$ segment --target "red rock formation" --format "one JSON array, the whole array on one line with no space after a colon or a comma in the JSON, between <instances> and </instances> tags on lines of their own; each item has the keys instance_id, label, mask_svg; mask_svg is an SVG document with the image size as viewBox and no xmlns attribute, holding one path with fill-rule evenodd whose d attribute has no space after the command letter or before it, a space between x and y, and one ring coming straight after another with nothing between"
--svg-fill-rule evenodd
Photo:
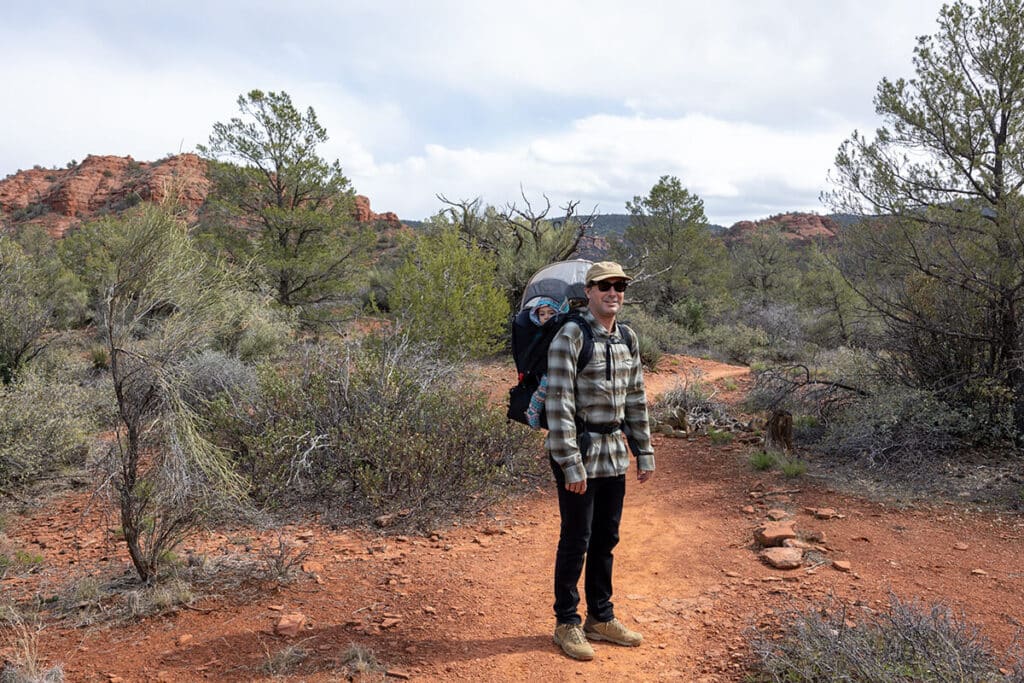
<instances>
[{"instance_id":1,"label":"red rock formation","mask_svg":"<svg viewBox=\"0 0 1024 683\"><path fill-rule=\"evenodd\" d=\"M0 181L0 215L10 224L35 224L43 226L53 237L61 237L69 228L107 213L117 213L140 201L160 202L172 194L189 213L191 220L195 220L206 201L210 188L206 161L194 154L185 153L154 162L138 162L129 157L91 155L79 164L66 169L35 169L17 172ZM361 221L381 222L389 229L403 227L396 214L389 212L377 214L370 210L369 200L360 194L356 199L355 219Z\"/></svg>"},{"instance_id":2,"label":"red rock formation","mask_svg":"<svg viewBox=\"0 0 1024 683\"><path fill-rule=\"evenodd\" d=\"M130 157L90 155L78 165L67 169L36 169L20 172L0 181L0 207L12 222L30 222L44 226L53 237L60 237L72 226L107 212L118 212L139 201L161 201L171 194L175 194L181 204L195 219L209 192L209 181L206 174L206 162L194 154L183 154L155 162L137 162Z\"/></svg>"},{"instance_id":3,"label":"red rock formation","mask_svg":"<svg viewBox=\"0 0 1024 683\"><path fill-rule=\"evenodd\" d=\"M808 213L790 213L781 214L757 221L741 221L736 223L725 232L725 240L740 240L757 231L766 229L773 225L778 226L782 235L788 239L796 241L809 241L815 239L831 240L836 236L839 226L834 220L826 216Z\"/></svg>"},{"instance_id":4,"label":"red rock formation","mask_svg":"<svg viewBox=\"0 0 1024 683\"><path fill-rule=\"evenodd\" d=\"M365 195L356 195L355 202L354 216L358 222L382 222L387 224L389 228L397 229L402 226L401 222L396 214L392 212L387 212L380 214L374 213L370 207L370 201Z\"/></svg>"}]
</instances>

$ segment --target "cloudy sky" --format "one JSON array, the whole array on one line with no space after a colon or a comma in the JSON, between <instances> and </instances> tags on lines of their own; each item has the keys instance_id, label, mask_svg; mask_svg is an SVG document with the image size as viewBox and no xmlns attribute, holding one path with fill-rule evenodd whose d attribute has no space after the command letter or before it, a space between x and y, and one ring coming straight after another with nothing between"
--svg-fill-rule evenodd
<instances>
[{"instance_id":1,"label":"cloudy sky","mask_svg":"<svg viewBox=\"0 0 1024 683\"><path fill-rule=\"evenodd\" d=\"M520 187L533 202L579 200L581 209L622 214L626 200L646 193L661 175L674 175L704 200L710 222L724 224L790 210L829 211L818 202L838 145L854 130L872 131L878 124L871 101L880 78L910 75L915 36L933 33L940 0L611 0L403 0L102 1L64 1L0 4L0 130L0 177L34 165L61 166L90 154L130 155L145 162L206 143L213 123L237 115L236 97L252 88L288 92L299 107L313 106L332 139L320 150L328 160L338 159L358 192L370 196L373 208L420 220L441 208L436 194L500 205L519 199Z\"/></svg>"}]
</instances>

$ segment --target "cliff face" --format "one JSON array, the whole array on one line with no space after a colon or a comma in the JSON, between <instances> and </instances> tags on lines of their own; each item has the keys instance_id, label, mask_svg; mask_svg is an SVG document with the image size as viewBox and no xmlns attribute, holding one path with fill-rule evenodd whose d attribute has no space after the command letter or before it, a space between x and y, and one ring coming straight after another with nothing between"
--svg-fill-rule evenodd
<instances>
[{"instance_id":1,"label":"cliff face","mask_svg":"<svg viewBox=\"0 0 1024 683\"><path fill-rule=\"evenodd\" d=\"M71 227L97 218L107 213L118 213L140 201L160 201L173 194L195 221L204 205L210 189L206 162L196 154L186 153L151 162L138 162L129 157L91 155L80 163L65 169L35 169L17 172L0 181L0 210L8 224L37 224L43 226L52 237L59 238ZM383 223L389 228L398 228L402 225L394 213L375 214L370 208L369 198L358 195L354 215L357 221Z\"/></svg>"},{"instance_id":2,"label":"cliff face","mask_svg":"<svg viewBox=\"0 0 1024 683\"><path fill-rule=\"evenodd\" d=\"M740 221L731 226L724 234L725 240L742 240L752 234L767 229L773 225L778 226L783 236L790 240L803 242L818 239L830 240L836 237L840 225L829 217L808 213L789 213L774 216L757 221Z\"/></svg>"},{"instance_id":3,"label":"cliff face","mask_svg":"<svg viewBox=\"0 0 1024 683\"><path fill-rule=\"evenodd\" d=\"M75 166L65 169L36 169L19 172L0 181L0 206L11 223L29 222L41 225L54 237L60 237L70 227L108 213L117 213L140 201L161 201L170 194L176 195L183 207L196 217L206 198L209 188L205 161L193 154L182 154L154 162L137 162L130 157L104 156L91 155Z\"/></svg>"}]
</instances>

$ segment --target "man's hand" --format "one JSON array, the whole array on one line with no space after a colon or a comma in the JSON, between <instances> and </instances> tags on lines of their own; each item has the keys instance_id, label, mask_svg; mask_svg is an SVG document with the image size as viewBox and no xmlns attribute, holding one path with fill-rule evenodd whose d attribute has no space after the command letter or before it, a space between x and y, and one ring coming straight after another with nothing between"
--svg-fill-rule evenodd
<instances>
[{"instance_id":1,"label":"man's hand","mask_svg":"<svg viewBox=\"0 0 1024 683\"><path fill-rule=\"evenodd\" d=\"M637 478L638 482L642 484L646 482L652 478L654 473L652 470L637 470Z\"/></svg>"},{"instance_id":2,"label":"man's hand","mask_svg":"<svg viewBox=\"0 0 1024 683\"><path fill-rule=\"evenodd\" d=\"M584 494L587 489L587 484L586 480L583 480L579 482L566 482L565 487L566 490L572 493L580 494Z\"/></svg>"}]
</instances>

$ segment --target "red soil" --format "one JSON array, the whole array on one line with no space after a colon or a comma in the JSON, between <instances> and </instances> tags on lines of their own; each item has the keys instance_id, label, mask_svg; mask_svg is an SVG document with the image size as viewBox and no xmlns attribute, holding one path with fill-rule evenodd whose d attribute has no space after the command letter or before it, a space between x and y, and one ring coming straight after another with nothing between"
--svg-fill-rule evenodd
<instances>
[{"instance_id":1,"label":"red soil","mask_svg":"<svg viewBox=\"0 0 1024 683\"><path fill-rule=\"evenodd\" d=\"M271 679L266 663L286 646L299 644L308 656L287 673L287 681L343 681L342 655L353 642L372 649L397 680L536 681L742 681L750 626L772 622L775 608L824 606L832 596L850 606L850 618L887 606L889 594L947 604L966 613L1000 649L1009 646L1024 612L1019 553L1023 520L941 503L900 509L838 493L818 482L753 471L745 461L749 446L655 436L658 472L643 487L630 478L616 567L616 612L625 623L643 632L647 641L635 650L598 643L596 660L582 664L565 658L552 643L551 576L558 521L553 483L464 524L446 527L431 537L382 537L310 524L284 530L285 537L309 552L305 571L291 584L251 581L200 598L187 608L114 626L73 627L68 620L49 624L39 635L40 655L49 664L62 663L68 681L243 681ZM128 571L125 552L103 534L108 524L93 511L83 513L88 499L76 493L28 516L8 519L9 543L45 556L39 572L0 581L4 594L13 598L58 593L62 585L88 572L107 578ZM789 571L773 570L758 559L752 531L773 507L791 513L799 532L824 532L823 564ZM226 566L276 543L276 535L252 530L208 533L187 546ZM747 381L744 369L672 357L647 379L652 396L674 385L686 366L701 365L705 380L739 391ZM296 638L274 635L274 624L282 613L306 614L310 622ZM500 396L514 373L505 366L480 369ZM838 516L817 520L807 509L833 508ZM848 560L851 571L838 571L831 560Z\"/></svg>"}]
</instances>

